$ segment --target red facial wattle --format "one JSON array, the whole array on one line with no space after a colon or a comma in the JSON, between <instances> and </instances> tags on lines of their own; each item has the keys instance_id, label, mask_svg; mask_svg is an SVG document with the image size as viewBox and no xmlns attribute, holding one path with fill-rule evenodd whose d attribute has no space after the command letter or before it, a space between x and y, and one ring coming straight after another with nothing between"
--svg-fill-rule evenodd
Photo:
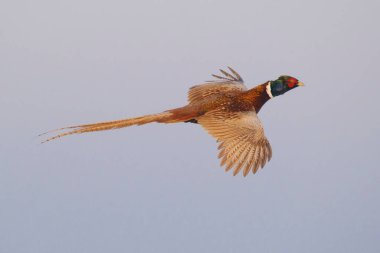
<instances>
[{"instance_id":1,"label":"red facial wattle","mask_svg":"<svg viewBox=\"0 0 380 253\"><path fill-rule=\"evenodd\" d=\"M291 88L295 87L297 85L298 81L296 78L290 77L289 77L286 82L287 82L288 87Z\"/></svg>"}]
</instances>

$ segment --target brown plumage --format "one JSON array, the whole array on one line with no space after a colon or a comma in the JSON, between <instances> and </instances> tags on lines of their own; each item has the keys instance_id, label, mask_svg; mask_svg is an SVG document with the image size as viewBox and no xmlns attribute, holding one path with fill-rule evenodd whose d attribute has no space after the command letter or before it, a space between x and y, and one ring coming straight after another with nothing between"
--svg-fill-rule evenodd
<instances>
[{"instance_id":1,"label":"brown plumage","mask_svg":"<svg viewBox=\"0 0 380 253\"><path fill-rule=\"evenodd\" d=\"M236 71L229 67L231 74L221 69L221 73L225 76L213 75L217 80L207 82L190 88L188 95L189 104L183 107L170 110L161 113L114 121L96 123L72 126L58 129L53 131L66 131L43 141L46 142L68 135L90 132L122 128L134 125L141 125L154 122L161 123L170 123L189 122L198 123L211 135L218 141L220 153L218 157L221 159L221 166L225 166L226 171L233 169L233 175L238 174L242 169L244 177L251 171L255 174L259 167L263 167L267 161L271 160L272 152L271 147L267 139L264 134L264 130L257 114L265 103L271 98L267 90L270 85L270 81L260 85L248 91L242 78Z\"/></svg>"}]
</instances>

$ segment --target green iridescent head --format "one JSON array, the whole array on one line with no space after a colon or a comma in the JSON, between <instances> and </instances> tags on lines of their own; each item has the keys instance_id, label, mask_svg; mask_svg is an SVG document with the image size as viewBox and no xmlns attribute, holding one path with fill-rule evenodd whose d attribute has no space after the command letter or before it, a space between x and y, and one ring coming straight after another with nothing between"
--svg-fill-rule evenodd
<instances>
[{"instance_id":1,"label":"green iridescent head","mask_svg":"<svg viewBox=\"0 0 380 253\"><path fill-rule=\"evenodd\" d=\"M280 76L277 80L271 81L267 88L267 92L270 97L273 97L281 95L292 89L293 89L299 86L304 86L304 84L297 79L293 77L284 75L285 76Z\"/></svg>"}]
</instances>

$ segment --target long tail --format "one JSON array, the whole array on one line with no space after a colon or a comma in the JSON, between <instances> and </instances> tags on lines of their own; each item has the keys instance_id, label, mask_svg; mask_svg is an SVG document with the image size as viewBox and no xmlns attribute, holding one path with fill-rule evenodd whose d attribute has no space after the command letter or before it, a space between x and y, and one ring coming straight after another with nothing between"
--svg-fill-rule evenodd
<instances>
[{"instance_id":1,"label":"long tail","mask_svg":"<svg viewBox=\"0 0 380 253\"><path fill-rule=\"evenodd\" d=\"M63 131L63 132L47 139L42 142L43 143L69 135L90 132L109 130L127 127L134 125L141 125L154 122L163 123L175 123L190 120L193 116L192 114L187 112L186 107L171 110L156 114L147 115L139 117L131 118L120 120L87 124L66 127L57 129L41 134L40 135L44 135L50 133L59 131Z\"/></svg>"}]
</instances>

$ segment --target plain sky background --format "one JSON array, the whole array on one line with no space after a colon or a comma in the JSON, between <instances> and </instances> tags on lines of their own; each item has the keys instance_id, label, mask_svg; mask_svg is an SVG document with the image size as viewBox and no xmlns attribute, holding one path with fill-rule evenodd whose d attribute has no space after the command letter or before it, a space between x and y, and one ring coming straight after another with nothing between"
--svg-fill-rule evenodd
<instances>
[{"instance_id":1,"label":"plain sky background","mask_svg":"<svg viewBox=\"0 0 380 253\"><path fill-rule=\"evenodd\" d=\"M380 252L380 157L379 82L380 34L379 1L275 1L271 0L259 1L100 1L80 0L52 1L0 0L0 253L40 252L92 252ZM47 130L74 124L111 120L157 112L184 105L189 87L211 78L210 74L228 65L234 67L251 87L284 74L295 76L306 84L306 88L298 88L267 103L259 114L274 152L272 161L255 175L234 177L219 167L215 140L195 124L149 125L119 130L72 136L42 145L38 134Z\"/></svg>"}]
</instances>

